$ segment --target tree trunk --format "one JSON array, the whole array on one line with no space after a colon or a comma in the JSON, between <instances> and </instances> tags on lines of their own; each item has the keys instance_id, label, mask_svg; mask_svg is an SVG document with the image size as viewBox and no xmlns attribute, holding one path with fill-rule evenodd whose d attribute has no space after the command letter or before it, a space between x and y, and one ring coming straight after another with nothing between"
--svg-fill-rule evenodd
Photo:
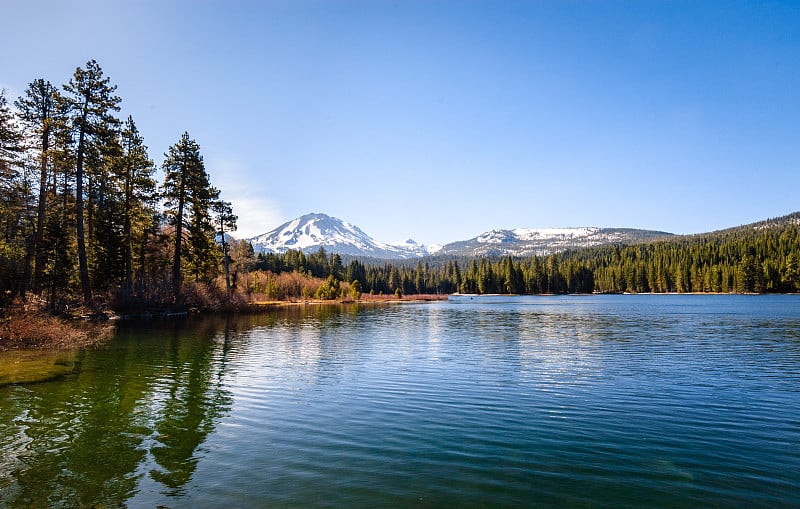
<instances>
[{"instance_id":1,"label":"tree trunk","mask_svg":"<svg viewBox=\"0 0 800 509\"><path fill-rule=\"evenodd\" d=\"M130 178L130 171L126 177L125 190L125 203L124 220L125 254L125 297L129 298L131 293L132 283L132 249L131 218L132 198Z\"/></svg>"},{"instance_id":2,"label":"tree trunk","mask_svg":"<svg viewBox=\"0 0 800 509\"><path fill-rule=\"evenodd\" d=\"M221 231L222 242L224 261L224 266L226 282L226 299L229 301L231 297L231 289L230 276L229 261L228 246L225 237L224 229L221 227L220 231Z\"/></svg>"},{"instance_id":3,"label":"tree trunk","mask_svg":"<svg viewBox=\"0 0 800 509\"><path fill-rule=\"evenodd\" d=\"M85 136L85 129L86 113L84 113L82 124L80 128L78 148L77 153L76 176L76 217L77 245L79 264L79 276L85 304L91 302L91 289L88 270L88 266L85 236L84 213L83 188L83 168Z\"/></svg>"},{"instance_id":4,"label":"tree trunk","mask_svg":"<svg viewBox=\"0 0 800 509\"><path fill-rule=\"evenodd\" d=\"M184 175L182 175L179 190L179 195L178 212L176 220L176 233L175 248L173 264L173 291L176 304L180 303L180 297L182 290L182 277L181 266L183 223L183 213L185 197L184 194L185 190L184 185ZM185 171L185 167L181 170Z\"/></svg>"},{"instance_id":5,"label":"tree trunk","mask_svg":"<svg viewBox=\"0 0 800 509\"><path fill-rule=\"evenodd\" d=\"M47 195L49 136L50 138L49 127L44 127L42 133L41 148L42 152L41 156L40 179L39 198L37 210L37 223L33 242L34 258L33 291L37 294L41 289L41 280L44 263L44 255L41 246L44 230L44 224L46 215Z\"/></svg>"}]
</instances>

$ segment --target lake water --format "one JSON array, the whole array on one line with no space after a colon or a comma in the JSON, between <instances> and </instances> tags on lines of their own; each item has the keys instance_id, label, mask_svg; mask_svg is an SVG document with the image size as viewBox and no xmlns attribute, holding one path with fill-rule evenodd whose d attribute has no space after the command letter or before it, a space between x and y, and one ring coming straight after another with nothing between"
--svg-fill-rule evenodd
<instances>
[{"instance_id":1,"label":"lake water","mask_svg":"<svg viewBox=\"0 0 800 509\"><path fill-rule=\"evenodd\" d=\"M114 340L98 349L35 359L51 367L49 382L7 383L19 374L0 372L0 443L0 507L538 507L800 507L800 298L793 296L706 296L642 295L494 298L387 306L305 306L262 315L121 324Z\"/></svg>"}]
</instances>

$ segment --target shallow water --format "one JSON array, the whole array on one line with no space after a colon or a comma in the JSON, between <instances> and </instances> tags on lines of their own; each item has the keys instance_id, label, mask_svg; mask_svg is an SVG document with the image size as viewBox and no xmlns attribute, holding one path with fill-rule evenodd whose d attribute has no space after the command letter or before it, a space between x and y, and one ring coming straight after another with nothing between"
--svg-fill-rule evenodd
<instances>
[{"instance_id":1,"label":"shallow water","mask_svg":"<svg viewBox=\"0 0 800 509\"><path fill-rule=\"evenodd\" d=\"M800 299L793 296L667 296L524 297L388 306L307 306L262 315L122 325L112 343L77 354L55 380L34 384L11 384L0 388L0 507L166 506L171 507L796 507L800 501Z\"/></svg>"},{"instance_id":2,"label":"shallow water","mask_svg":"<svg viewBox=\"0 0 800 509\"><path fill-rule=\"evenodd\" d=\"M57 379L76 370L76 363L79 355L79 351L47 350L11 350L0 353L0 387L9 384L34 383Z\"/></svg>"}]
</instances>

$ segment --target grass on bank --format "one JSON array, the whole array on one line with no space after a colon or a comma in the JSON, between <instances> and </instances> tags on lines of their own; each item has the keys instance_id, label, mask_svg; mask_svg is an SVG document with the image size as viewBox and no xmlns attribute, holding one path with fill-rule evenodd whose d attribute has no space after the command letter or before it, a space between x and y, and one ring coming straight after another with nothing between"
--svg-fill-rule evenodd
<instances>
[{"instance_id":1,"label":"grass on bank","mask_svg":"<svg viewBox=\"0 0 800 509\"><path fill-rule=\"evenodd\" d=\"M78 321L53 315L43 310L26 309L21 307L15 307L0 318L0 351L15 349L57 349L84 348L104 341L110 334L112 328L107 324Z\"/></svg>"},{"instance_id":2,"label":"grass on bank","mask_svg":"<svg viewBox=\"0 0 800 509\"><path fill-rule=\"evenodd\" d=\"M257 271L240 275L235 282L230 297L226 295L225 277L219 277L207 283L190 282L186 284L180 305L176 305L167 284L133 297L126 297L119 291L96 295L92 306L84 306L77 300L62 302L57 309L48 309L44 303L33 297L0 310L0 352L15 349L57 349L84 348L100 343L110 336L114 328L106 319L117 316L145 319L150 316L167 315L174 313L228 312L253 312L274 306L321 303L377 303L443 300L447 295L428 295L376 294L362 293L358 284L314 277L296 272L276 274L266 271Z\"/></svg>"}]
</instances>

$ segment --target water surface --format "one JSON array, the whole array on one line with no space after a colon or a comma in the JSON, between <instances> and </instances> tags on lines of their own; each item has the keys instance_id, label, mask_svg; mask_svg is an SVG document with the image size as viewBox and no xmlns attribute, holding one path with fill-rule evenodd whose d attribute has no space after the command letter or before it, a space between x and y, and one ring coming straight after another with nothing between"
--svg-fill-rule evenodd
<instances>
[{"instance_id":1,"label":"water surface","mask_svg":"<svg viewBox=\"0 0 800 509\"><path fill-rule=\"evenodd\" d=\"M54 379L36 384L10 383L0 388L0 507L512 507L791 507L800 505L800 299L793 296L667 296L523 297L387 306L307 306L262 315L121 325L115 339L103 347L67 356Z\"/></svg>"}]
</instances>

